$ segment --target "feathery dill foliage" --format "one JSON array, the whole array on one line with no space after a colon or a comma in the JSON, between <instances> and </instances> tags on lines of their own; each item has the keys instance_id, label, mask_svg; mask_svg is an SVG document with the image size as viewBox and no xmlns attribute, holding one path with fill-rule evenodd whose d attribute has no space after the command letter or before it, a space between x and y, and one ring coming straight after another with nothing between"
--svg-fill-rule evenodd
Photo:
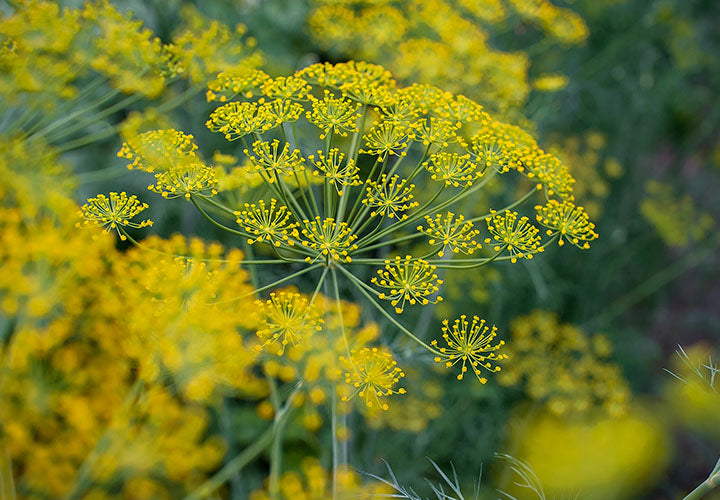
<instances>
[{"instance_id":1,"label":"feathery dill foliage","mask_svg":"<svg viewBox=\"0 0 720 500\"><path fill-rule=\"evenodd\" d=\"M283 356L290 347L310 341L317 329L325 329L314 309L320 287L332 285L338 302L340 285L353 288L396 327L449 366L461 363L462 374L471 366L481 383L480 368L495 372L504 355L496 352L504 342L491 344L497 332L475 316L470 326L464 316L442 329L447 348L418 339L397 317L409 308L441 302L440 269L476 269L497 261L514 261L541 253L550 242L565 239L581 249L597 236L583 209L574 205L572 176L558 159L542 150L529 134L519 128L496 121L473 100L426 85L400 87L385 68L359 61L337 64L315 64L286 77L273 78L258 70L220 73L208 86L207 101L220 103L206 124L247 156L243 176L223 190L224 166L209 167L199 155L193 137L175 130L151 131L128 139L118 155L130 160L130 167L154 174L157 182L149 188L168 198L178 197L192 203L210 223L239 236L269 258L244 260L245 266L286 265L299 270L259 289L264 292L307 272L317 276L314 294L306 296L288 292L272 292L269 300L258 302L262 327L258 333L269 356ZM339 332L345 346L342 363L346 381L367 404L388 408L379 398L406 392L396 386L403 372L384 348L351 349L341 315ZM502 206L478 217L468 208L490 183L498 183L510 199L491 200ZM545 240L529 217L516 214L533 197L539 198L535 219L548 228ZM407 252L414 239L428 247L415 256ZM129 237L121 224L117 226L121 236ZM239 189L243 184L264 189L247 189ZM248 201L236 202L243 193Z\"/></svg>"}]
</instances>

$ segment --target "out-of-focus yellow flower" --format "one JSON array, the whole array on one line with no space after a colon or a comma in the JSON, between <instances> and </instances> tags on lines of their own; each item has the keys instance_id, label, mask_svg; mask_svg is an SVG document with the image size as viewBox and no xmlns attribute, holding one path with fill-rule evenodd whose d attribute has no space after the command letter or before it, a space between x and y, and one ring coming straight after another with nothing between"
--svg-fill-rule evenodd
<instances>
[{"instance_id":1,"label":"out-of-focus yellow flower","mask_svg":"<svg viewBox=\"0 0 720 500\"><path fill-rule=\"evenodd\" d=\"M532 84L535 89L542 92L553 92L565 88L569 81L566 75L558 74L543 74L534 80Z\"/></svg>"},{"instance_id":2,"label":"out-of-focus yellow flower","mask_svg":"<svg viewBox=\"0 0 720 500\"><path fill-rule=\"evenodd\" d=\"M668 245L674 247L685 247L692 241L701 240L707 236L715 224L712 216L708 213L698 210L693 200L689 195L677 196L671 186L657 181L648 181L646 185L647 196L640 202L640 211L643 216L653 227L664 242Z\"/></svg>"},{"instance_id":3,"label":"out-of-focus yellow flower","mask_svg":"<svg viewBox=\"0 0 720 500\"><path fill-rule=\"evenodd\" d=\"M615 418L602 413L593 413L580 418L568 418L542 412L525 421L520 413L511 425L513 439L510 447L513 456L526 462L533 468L548 498L557 497L572 492L584 499L593 500L639 498L642 492L649 489L662 477L668 462L670 441L663 423L649 408L635 404L625 416ZM499 486L510 493L518 494L518 490L508 482Z\"/></svg>"},{"instance_id":4,"label":"out-of-focus yellow flower","mask_svg":"<svg viewBox=\"0 0 720 500\"><path fill-rule=\"evenodd\" d=\"M334 475L325 469L316 458L306 456L301 463L300 472L290 471L283 474L279 481L279 500L324 500L335 497L342 500L349 500L355 498L369 499L382 498L393 492L392 488L378 482L372 481L364 484L360 475L348 467L339 468ZM249 500L270 500L271 497L267 489L253 491ZM333 477L336 483L333 490Z\"/></svg>"},{"instance_id":5,"label":"out-of-focus yellow flower","mask_svg":"<svg viewBox=\"0 0 720 500\"><path fill-rule=\"evenodd\" d=\"M535 311L529 315L518 317L512 322L510 332L511 336L504 350L513 361L505 365L497 380L504 386L523 385L526 393L530 398L544 403L552 414L580 414L601 407L612 416L623 415L630 397L630 390L618 367L607 360L612 348L606 337L599 335L589 337L573 325L560 323L555 315L541 311Z\"/></svg>"}]
</instances>

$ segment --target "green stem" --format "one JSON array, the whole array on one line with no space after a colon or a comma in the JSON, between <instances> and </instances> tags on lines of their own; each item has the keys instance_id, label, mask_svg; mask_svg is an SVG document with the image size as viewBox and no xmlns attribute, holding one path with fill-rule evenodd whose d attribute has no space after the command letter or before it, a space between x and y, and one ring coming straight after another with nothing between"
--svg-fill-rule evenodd
<instances>
[{"instance_id":1,"label":"green stem","mask_svg":"<svg viewBox=\"0 0 720 500\"><path fill-rule=\"evenodd\" d=\"M218 489L227 481L265 450L274 440L277 429L277 427L281 421L283 426L288 418L292 408L292 402L300 389L301 385L299 384L290 396L282 410L278 413L273 425L260 435L257 440L250 445L237 456L228 462L216 473L199 487L184 498L184 500L201 500L210 495Z\"/></svg>"},{"instance_id":2,"label":"green stem","mask_svg":"<svg viewBox=\"0 0 720 500\"><path fill-rule=\"evenodd\" d=\"M413 340L434 354L441 355L441 353L424 342L409 331L381 306L376 302L366 290L366 288L374 292L375 291L342 267L338 267L339 270L345 274L358 289L371 303L374 307L404 333Z\"/></svg>"},{"instance_id":3,"label":"green stem","mask_svg":"<svg viewBox=\"0 0 720 500\"><path fill-rule=\"evenodd\" d=\"M536 191L537 193L537 189L538 188L534 187L523 196L523 197L509 205L501 209L494 211L494 214L497 215L501 214L509 210L511 210L519 206L529 199ZM482 216L476 217L468 220L468 222L476 222L488 219L488 218L492 217L493 213L489 213Z\"/></svg>"},{"instance_id":4,"label":"green stem","mask_svg":"<svg viewBox=\"0 0 720 500\"><path fill-rule=\"evenodd\" d=\"M685 496L683 500L697 500L702 498L708 493L720 485L720 458L716 464L713 470L705 481L704 481L696 488L692 492Z\"/></svg>"}]
</instances>

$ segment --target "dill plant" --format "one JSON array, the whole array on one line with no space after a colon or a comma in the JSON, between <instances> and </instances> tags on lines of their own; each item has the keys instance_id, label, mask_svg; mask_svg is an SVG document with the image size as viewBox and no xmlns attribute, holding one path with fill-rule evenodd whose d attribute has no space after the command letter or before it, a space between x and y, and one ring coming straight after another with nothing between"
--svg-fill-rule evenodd
<instances>
[{"instance_id":1,"label":"dill plant","mask_svg":"<svg viewBox=\"0 0 720 500\"><path fill-rule=\"evenodd\" d=\"M583 208L574 204L571 175L557 158L543 151L525 131L492 119L476 102L423 84L400 88L383 67L361 62L314 64L289 77L271 78L259 70L220 75L209 84L208 101L225 103L212 112L206 126L232 142L240 140L250 173L260 178L266 197L238 208L226 204L217 190L216 171L196 156L193 137L175 129L146 132L125 143L118 155L130 161L128 167L153 173L158 184L169 183L162 196L186 198L213 225L239 236L270 258L244 260L244 266L290 265L301 269L277 281L259 286L258 292L273 289L304 274L315 274L315 292L307 303L307 312L298 311L296 296L273 295L270 308L260 304L267 319L282 308L287 314L275 320L274 327L285 332L279 344L302 342L300 333L321 328L311 312L314 298L328 279L339 302L339 280L354 288L395 327L449 367L460 361L463 374L469 365L483 384L482 370L498 371L491 361L505 359L492 340L496 335L475 318L470 330L464 317L456 321L451 337L428 344L403 325L401 314L409 308L441 302L439 269L476 269L503 260L531 259L554 241L586 249L597 235ZM513 193L512 185L525 186L525 193L505 202L506 206L477 217L455 215L462 202L482 195L482 190L494 180L505 185L505 193ZM378 398L392 394L398 377L389 376L395 363L377 353L376 384L368 373L361 376L368 388L358 392L362 398L371 390ZM541 199L534 218L545 230L513 211L535 196ZM407 244L423 242L426 250L411 256ZM487 231L486 248L476 239L483 225ZM346 357L353 368L357 356L348 349ZM367 267L375 274L368 283ZM227 219L235 219L236 227L228 226ZM123 237L130 237L120 224L119 229Z\"/></svg>"},{"instance_id":2,"label":"dill plant","mask_svg":"<svg viewBox=\"0 0 720 500\"><path fill-rule=\"evenodd\" d=\"M207 100L218 104L205 125L228 140L228 150L241 151L245 158L213 166L198 154L194 136L175 129L159 129L128 138L117 155L128 160L128 167L156 177L148 189L192 204L209 224L238 237L248 256L240 265L249 269L257 286L252 295L270 292L270 298L257 300L259 356L270 385L274 424L266 438L272 441L269 489L272 496L280 493L283 430L291 402L305 381L293 366L296 360L308 358L317 339L328 337L334 348L336 371L325 371L333 386L331 394L334 475L347 453L338 442L345 416L337 411L339 401L361 400L361 408L388 410L390 396L406 394L405 373L387 346L355 340L340 290L353 289L367 304L436 361L459 371L458 380L470 369L480 383L486 383L485 373L498 372L505 357L495 328L476 316L445 321L444 336L427 343L404 324L406 311L442 302L443 270L474 272L495 262L534 258L552 244L568 243L584 250L597 235L592 223L572 195L573 177L558 159L542 150L527 132L494 119L474 100L426 85L399 86L388 71L378 65L352 61L344 64L314 64L291 75L273 78L259 70L223 72L208 84ZM492 201L497 208L477 216L469 208L492 185L507 197ZM114 224L121 236L143 248L125 229L133 220L118 210L104 224ZM223 469L197 492L212 492L228 469ZM285 270L281 279L264 281L268 266ZM310 280L312 292L304 293L286 285ZM89 210L85 220L102 224ZM223 165L239 165L228 172ZM276 386L275 378L288 384Z\"/></svg>"}]
</instances>

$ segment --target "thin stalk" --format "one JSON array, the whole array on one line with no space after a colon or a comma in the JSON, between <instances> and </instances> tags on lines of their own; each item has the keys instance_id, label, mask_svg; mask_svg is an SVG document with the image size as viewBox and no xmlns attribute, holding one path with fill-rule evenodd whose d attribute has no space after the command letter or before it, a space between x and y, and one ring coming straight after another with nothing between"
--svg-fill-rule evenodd
<instances>
[{"instance_id":1,"label":"thin stalk","mask_svg":"<svg viewBox=\"0 0 720 500\"><path fill-rule=\"evenodd\" d=\"M719 458L714 468L706 480L704 481L682 500L697 500L702 498L708 493L720 485L720 460Z\"/></svg>"},{"instance_id":2,"label":"thin stalk","mask_svg":"<svg viewBox=\"0 0 720 500\"><path fill-rule=\"evenodd\" d=\"M273 442L278 424L281 420L284 426L292 410L292 403L296 396L302 384L298 384L294 391L288 398L284 406L273 423L273 425L260 435L257 440L250 445L238 455L227 463L215 474L196 489L184 498L184 500L202 500L213 493L260 454Z\"/></svg>"},{"instance_id":3,"label":"thin stalk","mask_svg":"<svg viewBox=\"0 0 720 500\"><path fill-rule=\"evenodd\" d=\"M371 303L382 314L404 333L413 340L432 353L437 355L441 355L441 353L424 342L409 331L381 306L376 302L366 290L366 288L375 293L375 291L342 267L338 267L339 270L345 274L358 289Z\"/></svg>"},{"instance_id":4,"label":"thin stalk","mask_svg":"<svg viewBox=\"0 0 720 500\"><path fill-rule=\"evenodd\" d=\"M309 272L321 266L321 263L318 263L285 277L262 287L256 287L250 292L231 299L216 302L208 303L209 305L213 305L226 303L241 299L275 287L285 282L293 279ZM245 262L241 260L241 264Z\"/></svg>"},{"instance_id":5,"label":"thin stalk","mask_svg":"<svg viewBox=\"0 0 720 500\"><path fill-rule=\"evenodd\" d=\"M357 210L366 188L369 182L372 178L375 172L380 161L380 158L378 157L373 165L369 174L365 181L360 189L360 191L347 219L351 224L354 223L354 216Z\"/></svg>"},{"instance_id":6,"label":"thin stalk","mask_svg":"<svg viewBox=\"0 0 720 500\"><path fill-rule=\"evenodd\" d=\"M196 208L200 211L202 215L217 227L224 230L244 237L250 239L254 238L250 234L240 231L234 229L226 226L214 220L196 201L191 195L190 200Z\"/></svg>"},{"instance_id":7,"label":"thin stalk","mask_svg":"<svg viewBox=\"0 0 720 500\"><path fill-rule=\"evenodd\" d=\"M500 209L495 211L494 213L499 215L509 210L511 210L523 204L528 199L536 192L538 188L534 187L523 196L523 197L509 205ZM490 218L493 214L489 213L482 216L476 217L468 220L468 222L476 222L484 220Z\"/></svg>"}]
</instances>

